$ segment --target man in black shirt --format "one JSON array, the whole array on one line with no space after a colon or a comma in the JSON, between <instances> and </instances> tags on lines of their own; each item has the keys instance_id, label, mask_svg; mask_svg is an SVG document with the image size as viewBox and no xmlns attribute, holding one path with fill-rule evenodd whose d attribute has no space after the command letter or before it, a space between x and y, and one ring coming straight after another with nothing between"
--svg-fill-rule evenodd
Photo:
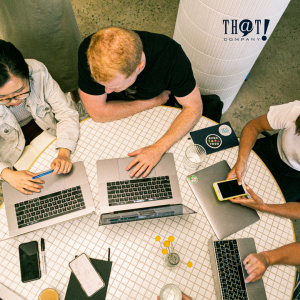
<instances>
[{"instance_id":1,"label":"man in black shirt","mask_svg":"<svg viewBox=\"0 0 300 300\"><path fill-rule=\"evenodd\" d=\"M175 97L178 103L182 106L182 110L168 130L156 143L127 154L131 156L136 156L125 169L129 170L134 167L129 175L139 177L142 173L145 178L154 166L158 163L165 151L181 138L195 125L202 115L202 100L192 72L191 64L180 45L170 38L163 35L140 31L135 31L114 27L107 27L84 39L79 49L79 92L84 105L91 118L96 122L106 122L124 118L144 110L164 104L170 99Z\"/></svg>"}]
</instances>

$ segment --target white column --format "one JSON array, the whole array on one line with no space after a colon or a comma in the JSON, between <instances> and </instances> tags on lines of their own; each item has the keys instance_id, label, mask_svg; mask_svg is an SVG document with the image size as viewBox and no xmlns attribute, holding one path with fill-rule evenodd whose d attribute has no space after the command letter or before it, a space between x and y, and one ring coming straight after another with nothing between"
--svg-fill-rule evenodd
<instances>
[{"instance_id":1,"label":"white column","mask_svg":"<svg viewBox=\"0 0 300 300\"><path fill-rule=\"evenodd\" d=\"M290 0L181 0L180 3L175 27L174 38L183 48L192 63L194 75L202 95L213 94L219 95L224 104L223 113L228 109L238 92L241 86L286 8ZM251 20L253 30L244 37L246 27L251 28L245 20L241 28L244 33L242 33L239 27L240 23L246 19ZM265 33L265 19L270 20ZM225 24L227 24L227 31L225 34ZM261 37L266 36L265 42Z\"/></svg>"}]
</instances>

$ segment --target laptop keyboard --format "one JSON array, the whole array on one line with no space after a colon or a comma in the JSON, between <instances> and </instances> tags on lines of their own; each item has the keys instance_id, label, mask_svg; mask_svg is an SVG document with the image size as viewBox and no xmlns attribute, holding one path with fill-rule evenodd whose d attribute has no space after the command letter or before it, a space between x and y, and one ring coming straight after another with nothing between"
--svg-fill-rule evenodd
<instances>
[{"instance_id":1,"label":"laptop keyboard","mask_svg":"<svg viewBox=\"0 0 300 300\"><path fill-rule=\"evenodd\" d=\"M242 264L240 258L237 244L237 240L227 240L225 241L215 241L214 244L219 275L222 295L222 299L244 300L248 300L242 269Z\"/></svg>"},{"instance_id":2,"label":"laptop keyboard","mask_svg":"<svg viewBox=\"0 0 300 300\"><path fill-rule=\"evenodd\" d=\"M15 204L15 208L17 219L18 224L18 228L21 228L60 216L76 211L81 210L85 208L85 206L80 186L77 186L72 188L67 189L57 192Z\"/></svg>"},{"instance_id":3,"label":"laptop keyboard","mask_svg":"<svg viewBox=\"0 0 300 300\"><path fill-rule=\"evenodd\" d=\"M110 206L135 203L160 200L169 199L173 198L171 189L169 176L159 176L161 177L156 177L140 179L112 182L107 183L108 198Z\"/></svg>"}]
</instances>

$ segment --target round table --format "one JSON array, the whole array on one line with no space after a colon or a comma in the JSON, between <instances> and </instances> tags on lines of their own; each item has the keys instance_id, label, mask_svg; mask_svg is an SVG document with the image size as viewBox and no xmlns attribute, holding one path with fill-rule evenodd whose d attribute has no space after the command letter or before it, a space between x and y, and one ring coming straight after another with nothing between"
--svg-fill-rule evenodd
<instances>
[{"instance_id":1,"label":"round table","mask_svg":"<svg viewBox=\"0 0 300 300\"><path fill-rule=\"evenodd\" d=\"M157 107L150 110L144 111L124 119L105 123L95 123L89 118L80 123L80 136L76 150L71 157L72 162L83 161L86 169L96 209L96 213L0 242L0 282L27 299L37 299L39 292L49 286L56 288L64 299L70 275L69 262L78 254L85 253L92 258L107 260L108 247L111 247L111 258L113 265L106 299L132 299L136 300L155 299L163 285L170 283L178 285L183 292L195 299L216 299L207 243L209 238L215 234L185 179L188 174L182 163L185 149L192 141L187 134L167 151L174 154L183 203L198 214L180 217L172 217L98 227L100 213L97 180L96 160L123 157L129 153L142 147L152 144L164 134L181 110L168 107ZM265 213L259 213L261 220L230 236L230 238L254 237L258 252L279 247L295 241L292 224L290 220ZM48 274L42 273L42 279L25 284L21 282L18 252L18 244L39 239L45 238ZM276 183L268 170L253 151L249 159L247 171L244 178L251 188L268 203L283 203L284 200ZM263 277L268 299L290 300L292 295L295 275L295 266L270 266ZM166 269L163 264L163 257L159 243L154 240L157 235L165 239L172 234L175 238L175 247L183 262L193 261L193 267L189 269L185 264L173 270ZM232 168L238 155L238 146L208 155L201 169L225 159ZM49 169L50 162L57 156L54 142L40 155L30 170L40 172ZM0 210L0 231L3 238L7 237L7 230L5 210ZM199 129L215 125L213 121L202 117L192 130Z\"/></svg>"}]
</instances>

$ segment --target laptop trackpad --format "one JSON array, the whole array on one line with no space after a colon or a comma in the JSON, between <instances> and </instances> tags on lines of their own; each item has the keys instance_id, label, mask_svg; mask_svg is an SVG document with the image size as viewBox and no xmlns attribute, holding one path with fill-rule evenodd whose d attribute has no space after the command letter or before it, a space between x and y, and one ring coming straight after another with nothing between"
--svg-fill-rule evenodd
<instances>
[{"instance_id":1,"label":"laptop trackpad","mask_svg":"<svg viewBox=\"0 0 300 300\"><path fill-rule=\"evenodd\" d=\"M46 183L41 185L45 186L44 187L41 191L40 193L33 193L33 195L29 198L33 198L32 196L38 196L38 197L60 191L65 189L66 185L65 186L64 174L57 174L55 175L49 174L46 175L40 178L41 179Z\"/></svg>"},{"instance_id":2,"label":"laptop trackpad","mask_svg":"<svg viewBox=\"0 0 300 300\"><path fill-rule=\"evenodd\" d=\"M134 166L128 172L126 169L127 165L135 158L129 157L125 157L127 158L122 158L118 159L118 164L120 180L129 180L138 179L135 177L130 177L129 175L132 170L133 170ZM147 177L155 177L156 175L155 168L153 168L150 173ZM138 178L142 178L141 176Z\"/></svg>"}]
</instances>

